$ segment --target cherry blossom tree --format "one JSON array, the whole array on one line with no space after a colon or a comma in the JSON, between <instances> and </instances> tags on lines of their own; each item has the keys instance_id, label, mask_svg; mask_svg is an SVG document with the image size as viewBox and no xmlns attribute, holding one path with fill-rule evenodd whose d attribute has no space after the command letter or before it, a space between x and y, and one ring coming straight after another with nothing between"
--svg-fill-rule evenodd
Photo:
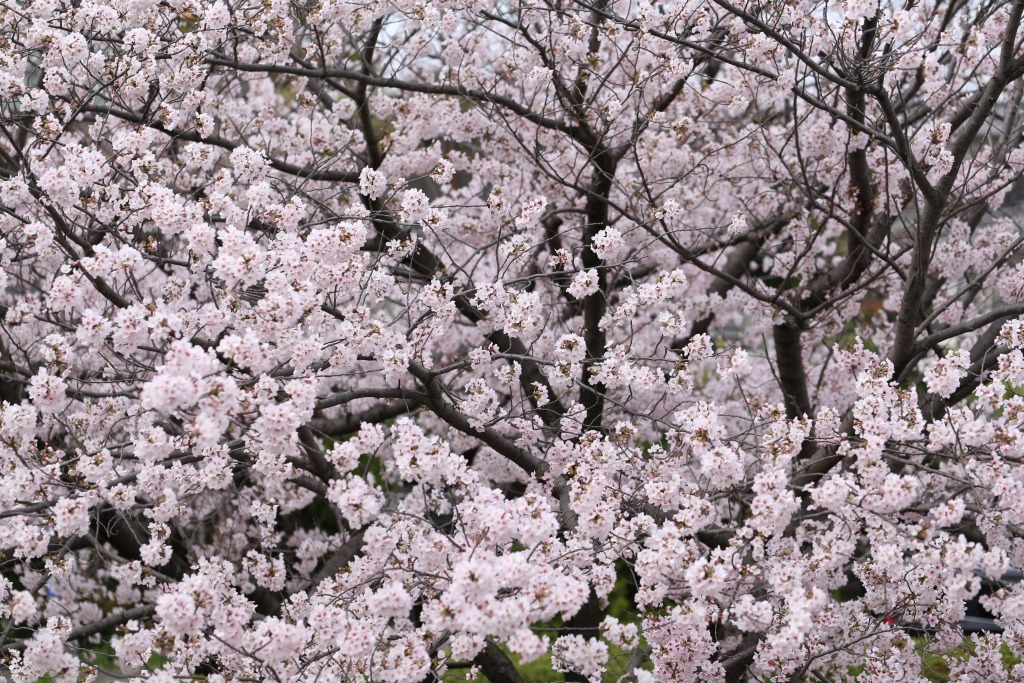
<instances>
[{"instance_id":1,"label":"cherry blossom tree","mask_svg":"<svg viewBox=\"0 0 1024 683\"><path fill-rule=\"evenodd\" d=\"M1024 119L1024 0L797 1L409 0L4 0L0 9L0 653L11 681L87 681L105 667L142 681L358 681L523 680L522 667L538 659L571 681L923 681L938 657L961 683L1024 680L1024 587L1004 584L981 599L1003 632L966 636L957 624L983 583L1024 564Z\"/></svg>"}]
</instances>

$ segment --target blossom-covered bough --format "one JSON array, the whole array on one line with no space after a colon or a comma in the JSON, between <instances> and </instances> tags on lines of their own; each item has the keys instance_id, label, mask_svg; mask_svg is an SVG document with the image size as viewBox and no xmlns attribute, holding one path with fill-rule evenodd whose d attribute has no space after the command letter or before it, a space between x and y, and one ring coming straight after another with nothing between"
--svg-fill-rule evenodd
<instances>
[{"instance_id":1,"label":"blossom-covered bough","mask_svg":"<svg viewBox=\"0 0 1024 683\"><path fill-rule=\"evenodd\" d=\"M1004 586L982 600L1004 632L966 637L956 626L982 581L1024 566L1024 148L1023 0L776 2L447 1L5 0L0 6L0 657L12 681L86 681L99 669L144 680L429 682L485 675L492 683L521 682L521 668L538 659L575 681L921 681L942 656L959 682L1020 680L1011 663L1024 655L1024 587Z\"/></svg>"}]
</instances>

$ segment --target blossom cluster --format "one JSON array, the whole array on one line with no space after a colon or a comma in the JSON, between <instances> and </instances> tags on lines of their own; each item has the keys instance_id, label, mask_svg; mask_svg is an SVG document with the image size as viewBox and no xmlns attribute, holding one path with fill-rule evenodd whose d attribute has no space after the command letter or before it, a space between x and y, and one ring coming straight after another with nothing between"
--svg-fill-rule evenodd
<instances>
[{"instance_id":1,"label":"blossom cluster","mask_svg":"<svg viewBox=\"0 0 1024 683\"><path fill-rule=\"evenodd\" d=\"M0 666L15 683L86 681L101 673L134 681L363 681L520 680L515 667L535 661L572 681L923 681L937 656L960 682L1019 680L1024 656L1024 588L1002 579L1024 565L1024 239L1021 3L790 2L756 12L723 2L561 4L460 2L31 0L0 8ZM960 625L975 603L992 615L992 633L967 637Z\"/></svg>"}]
</instances>

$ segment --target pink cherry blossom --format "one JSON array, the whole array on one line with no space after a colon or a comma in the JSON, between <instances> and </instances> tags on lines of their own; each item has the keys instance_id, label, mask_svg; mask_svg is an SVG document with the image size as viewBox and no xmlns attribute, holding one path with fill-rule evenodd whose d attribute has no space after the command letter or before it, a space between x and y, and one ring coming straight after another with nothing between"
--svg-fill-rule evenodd
<instances>
[{"instance_id":1,"label":"pink cherry blossom","mask_svg":"<svg viewBox=\"0 0 1024 683\"><path fill-rule=\"evenodd\" d=\"M794 2L755 7L727 2L635 3L282 2L38 0L5 7L0 77L0 641L6 676L15 682L91 680L94 675L149 681L520 681L526 664L572 681L922 681L942 659L952 681L1015 681L1024 652L1024 591L1007 577L1024 566L1024 273L1021 3ZM980 604L994 617L983 635L965 635L962 620Z\"/></svg>"}]
</instances>

